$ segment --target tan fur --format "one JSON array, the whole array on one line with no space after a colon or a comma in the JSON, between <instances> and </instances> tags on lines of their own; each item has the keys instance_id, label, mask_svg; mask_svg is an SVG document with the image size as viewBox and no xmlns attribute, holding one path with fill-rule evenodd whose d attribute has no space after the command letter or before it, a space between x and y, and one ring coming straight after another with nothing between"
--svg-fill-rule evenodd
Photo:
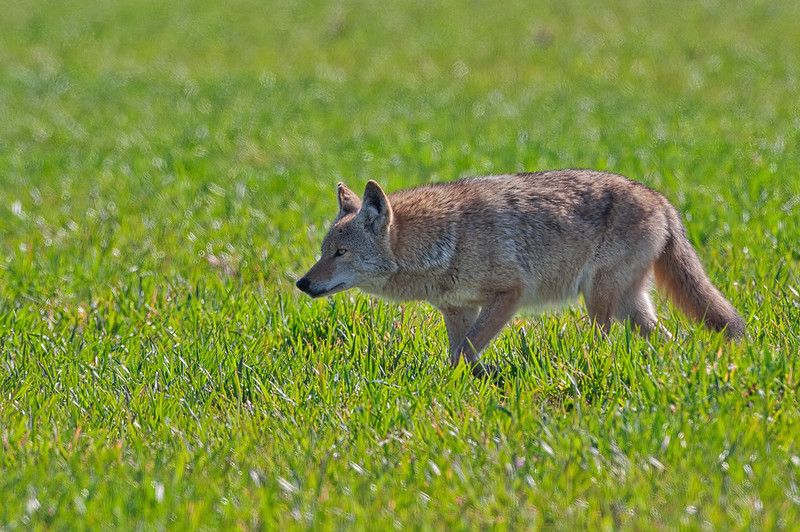
<instances>
[{"instance_id":1,"label":"tan fur","mask_svg":"<svg viewBox=\"0 0 800 532\"><path fill-rule=\"evenodd\" d=\"M603 332L609 332L611 319L628 320L644 335L659 327L649 292L653 270L657 282L684 312L734 340L744 335L744 320L707 278L696 253L686 237L678 212L663 196L645 186L615 174L584 170L566 170L466 179L450 183L426 185L386 195L375 181L368 182L362 200L339 182L338 189L339 212L322 245L322 257L296 285L314 298L355 287L392 300L426 300L442 311L448 334L451 362L456 365L462 357L477 367L480 354L520 307L548 307L584 296L589 316Z\"/></svg>"}]
</instances>

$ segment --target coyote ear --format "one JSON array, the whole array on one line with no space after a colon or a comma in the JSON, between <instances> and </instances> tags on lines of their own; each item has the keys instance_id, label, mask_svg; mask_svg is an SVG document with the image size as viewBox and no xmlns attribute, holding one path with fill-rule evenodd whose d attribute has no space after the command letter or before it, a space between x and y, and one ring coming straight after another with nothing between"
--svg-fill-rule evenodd
<instances>
[{"instance_id":1,"label":"coyote ear","mask_svg":"<svg viewBox=\"0 0 800 532\"><path fill-rule=\"evenodd\" d=\"M346 187L344 183L340 182L337 184L338 190L337 198L338 200L339 211L336 218L337 220L348 214L357 212L361 206L361 201L358 196Z\"/></svg>"},{"instance_id":2,"label":"coyote ear","mask_svg":"<svg viewBox=\"0 0 800 532\"><path fill-rule=\"evenodd\" d=\"M366 185L362 201L361 212L367 227L376 233L380 233L386 229L391 223L393 216L392 208L386 195L377 182L370 180Z\"/></svg>"}]
</instances>

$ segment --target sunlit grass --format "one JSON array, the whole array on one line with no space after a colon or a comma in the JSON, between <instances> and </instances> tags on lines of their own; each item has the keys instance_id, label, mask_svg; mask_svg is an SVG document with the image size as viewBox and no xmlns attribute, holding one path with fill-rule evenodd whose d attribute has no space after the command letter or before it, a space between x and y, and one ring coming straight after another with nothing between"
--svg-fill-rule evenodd
<instances>
[{"instance_id":1,"label":"sunlit grass","mask_svg":"<svg viewBox=\"0 0 800 532\"><path fill-rule=\"evenodd\" d=\"M497 525L515 529L789 529L800 520L798 385L800 185L797 61L797 5L762 2L689 4L618 2L505 3L337 3L73 2L6 5L0 23L0 486L0 529L57 528L467 528ZM560 313L518 316L485 354L502 372L496 384L448 367L445 329L437 313L423 303L393 305L353 292L314 302L293 289L297 275L311 265L335 208L335 183L344 180L356 191L375 178L388 190L468 175L583 166L623 173L659 190L677 205L710 276L745 316L749 336L736 346L695 325L663 301L659 312L674 339L647 342L617 324L609 341L596 339L579 305Z\"/></svg>"}]
</instances>

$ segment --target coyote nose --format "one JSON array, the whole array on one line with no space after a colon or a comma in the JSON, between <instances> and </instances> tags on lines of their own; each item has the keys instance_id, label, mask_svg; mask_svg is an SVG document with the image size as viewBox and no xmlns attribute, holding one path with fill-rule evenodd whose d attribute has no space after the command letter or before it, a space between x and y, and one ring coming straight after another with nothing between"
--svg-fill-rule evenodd
<instances>
[{"instance_id":1,"label":"coyote nose","mask_svg":"<svg viewBox=\"0 0 800 532\"><path fill-rule=\"evenodd\" d=\"M310 285L310 281L304 277L300 279L296 282L296 284L297 288L304 292L308 292L309 287Z\"/></svg>"}]
</instances>

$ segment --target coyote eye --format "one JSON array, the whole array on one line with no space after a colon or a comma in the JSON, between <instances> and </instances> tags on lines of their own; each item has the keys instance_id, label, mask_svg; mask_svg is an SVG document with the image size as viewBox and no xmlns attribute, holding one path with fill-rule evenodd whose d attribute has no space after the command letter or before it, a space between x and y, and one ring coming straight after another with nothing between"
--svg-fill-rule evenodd
<instances>
[{"instance_id":1,"label":"coyote eye","mask_svg":"<svg viewBox=\"0 0 800 532\"><path fill-rule=\"evenodd\" d=\"M347 251L347 250L343 248L340 248L336 250L335 256L340 256L344 255Z\"/></svg>"}]
</instances>

